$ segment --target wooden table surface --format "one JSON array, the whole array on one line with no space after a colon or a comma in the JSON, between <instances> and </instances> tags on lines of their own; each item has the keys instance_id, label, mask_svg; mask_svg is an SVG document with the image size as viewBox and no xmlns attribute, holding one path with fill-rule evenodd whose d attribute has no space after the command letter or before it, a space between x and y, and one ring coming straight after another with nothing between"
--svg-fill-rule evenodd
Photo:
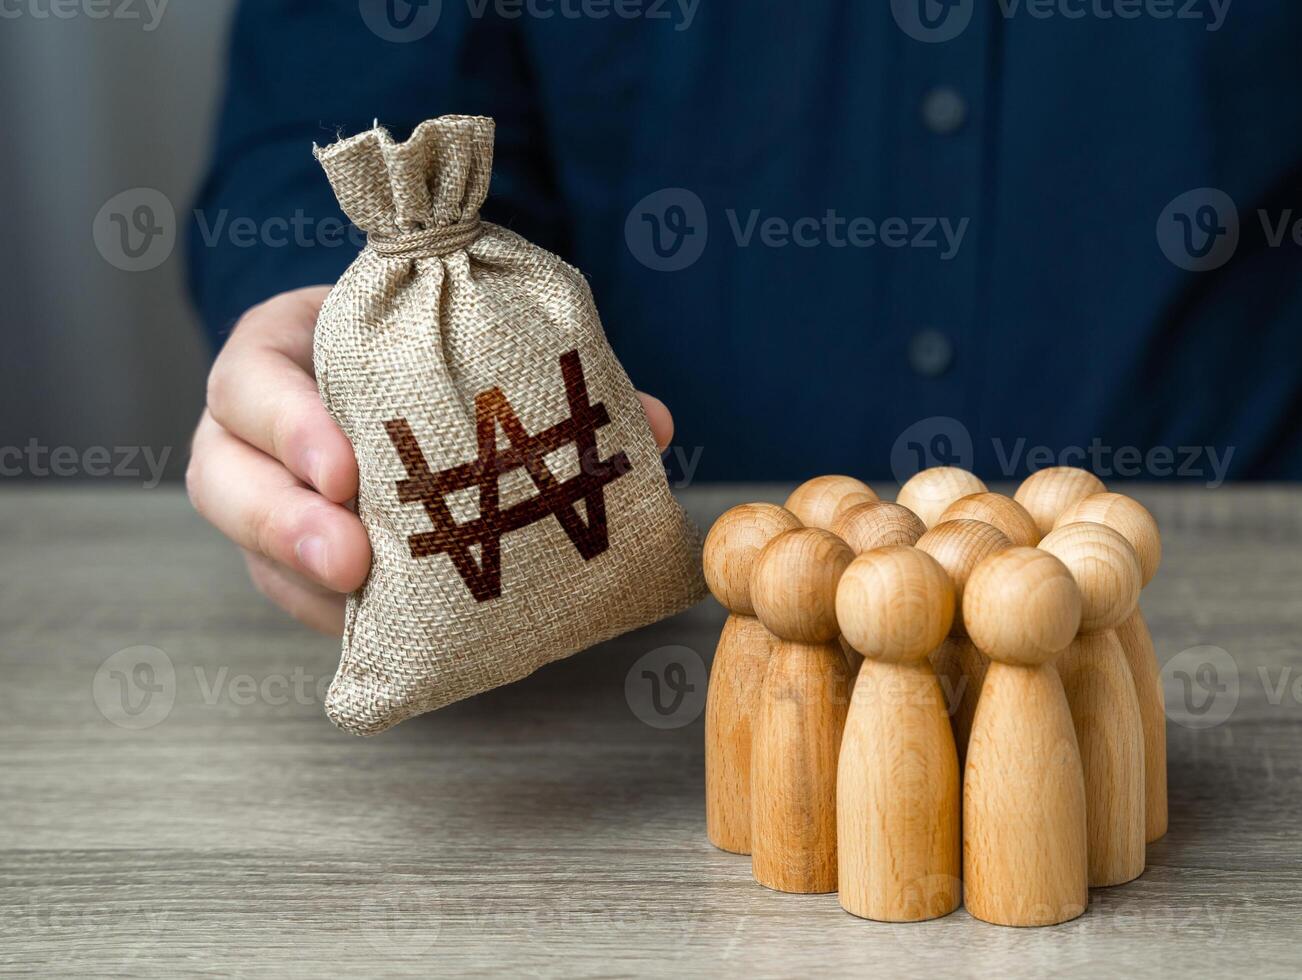
<instances>
[{"instance_id":1,"label":"wooden table surface","mask_svg":"<svg viewBox=\"0 0 1302 980\"><path fill-rule=\"evenodd\" d=\"M1163 524L1166 562L1142 600L1168 677L1171 828L1149 851L1145 876L1124 887L1095 891L1087 915L1061 927L1027 931L983 925L962 912L931 923L895 926L858 920L840 911L834 895L789 897L752 884L747 860L714 850L704 838L701 695L723 613L710 601L668 622L587 652L522 682L364 740L339 733L324 718L317 689L333 675L337 645L292 626L253 593L236 554L192 514L180 490L6 489L0 499L0 969L37 976L478 975L981 976L1298 976L1302 956L1302 490L1273 488L1133 489ZM781 487L696 489L682 496L702 524L741 499L782 499ZM645 671L673 661L683 663L689 685L676 711L657 715Z\"/></svg>"}]
</instances>

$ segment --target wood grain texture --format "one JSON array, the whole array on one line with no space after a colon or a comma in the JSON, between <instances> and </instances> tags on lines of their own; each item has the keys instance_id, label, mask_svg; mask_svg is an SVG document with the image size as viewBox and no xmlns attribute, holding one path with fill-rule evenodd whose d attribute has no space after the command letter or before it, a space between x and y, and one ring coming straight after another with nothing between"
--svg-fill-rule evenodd
<instances>
[{"instance_id":1,"label":"wood grain texture","mask_svg":"<svg viewBox=\"0 0 1302 980\"><path fill-rule=\"evenodd\" d=\"M825 530L829 529L840 512L862 503L875 501L879 498L870 486L854 477L839 475L825 475L812 478L799 486L786 498L784 506L806 526Z\"/></svg>"},{"instance_id":2,"label":"wood grain texture","mask_svg":"<svg viewBox=\"0 0 1302 980\"><path fill-rule=\"evenodd\" d=\"M1014 495L1015 501L1024 507L1035 521L1041 535L1047 535L1054 527L1061 514L1080 500L1090 495L1105 492L1107 488L1096 475L1078 467L1057 466L1039 470L1027 477L1018 487Z\"/></svg>"},{"instance_id":3,"label":"wood grain texture","mask_svg":"<svg viewBox=\"0 0 1302 980\"><path fill-rule=\"evenodd\" d=\"M1142 722L1138 700L1125 657L1114 629L1096 633L1081 633L1056 662L1073 720L1085 778L1089 880L1090 888L1125 884L1143 873L1145 866L1144 768Z\"/></svg>"},{"instance_id":4,"label":"wood grain texture","mask_svg":"<svg viewBox=\"0 0 1302 980\"><path fill-rule=\"evenodd\" d=\"M837 879L836 822L836 762L847 713L849 680L836 617L837 584L853 556L848 546L829 532L811 527L782 532L760 553L752 579L752 599L762 625L777 637L762 689L752 735L751 855L753 876L761 885L784 892L815 893L835 891Z\"/></svg>"},{"instance_id":5,"label":"wood grain texture","mask_svg":"<svg viewBox=\"0 0 1302 980\"><path fill-rule=\"evenodd\" d=\"M902 485L895 501L916 514L928 528L935 526L946 508L961 497L987 491L986 484L973 474L958 467L940 466L920 471Z\"/></svg>"},{"instance_id":6,"label":"wood grain texture","mask_svg":"<svg viewBox=\"0 0 1302 980\"><path fill-rule=\"evenodd\" d=\"M838 760L837 819L840 905L856 916L887 922L913 922L945 916L957 909L961 899L960 792L957 753L937 676L924 656L920 662L896 663L865 659L860 671Z\"/></svg>"},{"instance_id":7,"label":"wood grain texture","mask_svg":"<svg viewBox=\"0 0 1302 980\"><path fill-rule=\"evenodd\" d=\"M894 545L913 546L926 531L926 527L914 513L901 505L880 500L860 503L841 510L829 529L847 543L856 555L876 548Z\"/></svg>"},{"instance_id":8,"label":"wood grain texture","mask_svg":"<svg viewBox=\"0 0 1302 980\"><path fill-rule=\"evenodd\" d=\"M963 811L965 904L970 914L985 921L1010 926L1045 926L1069 921L1084 913L1088 903L1087 820L1083 771L1070 712L1059 676L1051 665L1023 666L992 661L988 667L969 746L963 793Z\"/></svg>"},{"instance_id":9,"label":"wood grain texture","mask_svg":"<svg viewBox=\"0 0 1302 980\"><path fill-rule=\"evenodd\" d=\"M988 664L988 660L967 637L949 636L930 655L930 662L941 686L957 750L960 773L964 764L967 746Z\"/></svg>"},{"instance_id":10,"label":"wood grain texture","mask_svg":"<svg viewBox=\"0 0 1302 980\"><path fill-rule=\"evenodd\" d=\"M1145 841L1151 843L1166 834L1169 819L1168 814L1166 722L1165 702L1153 639L1141 611L1137 608L1115 631L1129 668L1139 706L1143 733L1145 782Z\"/></svg>"},{"instance_id":11,"label":"wood grain texture","mask_svg":"<svg viewBox=\"0 0 1302 980\"><path fill-rule=\"evenodd\" d=\"M965 596L965 614L973 642L990 658L973 726L963 787L964 871L968 912L985 921L1012 926L1047 926L1072 920L1083 913L1088 903L1087 811L1084 773L1071 712L1059 675L1051 665L1055 657L1076 636L1081 614L1081 595L1070 570L1053 556L1032 547L1017 547L988 558L971 574Z\"/></svg>"},{"instance_id":12,"label":"wood grain texture","mask_svg":"<svg viewBox=\"0 0 1302 980\"><path fill-rule=\"evenodd\" d=\"M836 781L837 761L848 705L848 672L838 643L779 640L767 672L753 731L751 827L752 875L757 882L776 891L796 893L823 893L837 890Z\"/></svg>"},{"instance_id":13,"label":"wood grain texture","mask_svg":"<svg viewBox=\"0 0 1302 980\"><path fill-rule=\"evenodd\" d=\"M706 706L705 763L705 803L708 838L719 848L739 854L750 854L752 729L775 640L754 615L750 586L754 566L762 550L776 535L801 525L791 512L771 504L750 503L731 508L715 521L703 545L704 578L716 600L731 613L722 630L710 672Z\"/></svg>"},{"instance_id":14,"label":"wood grain texture","mask_svg":"<svg viewBox=\"0 0 1302 980\"><path fill-rule=\"evenodd\" d=\"M935 921L900 926L869 922L844 913L834 896L786 896L755 886L747 859L716 850L705 837L702 704L669 727L651 727L633 713L628 685L642 656L665 645L690 647L707 663L727 615L715 602L547 668L525 681L403 724L375 740L348 738L325 720L315 684L333 676L339 646L289 624L248 586L240 556L191 513L180 489L5 488L0 499L0 971L15 976L558 976L790 976L815 963L826 976L1295 977L1302 967L1295 936L1302 909L1302 754L1302 706L1293 690L1302 668L1302 494L1294 488L1123 488L1151 510L1163 529L1163 567L1140 600L1165 672L1168 710L1179 712L1185 695L1168 673L1192 647L1219 646L1237 665L1233 711L1210 729L1168 721L1170 832L1148 848L1148 871L1126 887L1096 890L1086 915L1058 927L1012 931L977 922L963 909ZM164 722L142 732L117 728L98 710L91 691L97 668L112 652L143 643L165 650L175 668L175 700ZM682 497L702 527L742 500L784 501L790 485L691 489Z\"/></svg>"},{"instance_id":15,"label":"wood grain texture","mask_svg":"<svg viewBox=\"0 0 1302 980\"><path fill-rule=\"evenodd\" d=\"M960 903L959 772L954 740L941 688L926 655L947 636L954 612L954 588L948 574L936 560L916 548L900 545L873 550L856 558L841 578L837 594L837 615L845 640L864 656L841 745L837 782L838 896L842 907L856 916L888 922L916 922L950 914Z\"/></svg>"},{"instance_id":16,"label":"wood grain texture","mask_svg":"<svg viewBox=\"0 0 1302 980\"><path fill-rule=\"evenodd\" d=\"M755 617L733 613L725 622L710 670L705 719L705 806L707 835L715 846L734 853L749 854L751 849L751 775L753 726L759 709L764 681L776 641Z\"/></svg>"},{"instance_id":17,"label":"wood grain texture","mask_svg":"<svg viewBox=\"0 0 1302 980\"><path fill-rule=\"evenodd\" d=\"M959 518L936 525L918 540L917 547L934 557L948 573L954 586L956 606L951 629L951 640L938 646L931 654L931 660L946 693L952 728L960 761L965 759L967 741L978 702L986 664L986 657L967 641L963 617L963 595L967 580L977 566L988 557L1010 547L1011 543L999 529L983 521Z\"/></svg>"},{"instance_id":18,"label":"wood grain texture","mask_svg":"<svg viewBox=\"0 0 1302 980\"><path fill-rule=\"evenodd\" d=\"M1123 884L1142 874L1145 866L1145 766L1142 716L1131 669L1115 630L1134 612L1141 588L1142 570L1135 549L1117 532L1102 524L1083 522L1059 526L1042 540L1039 547L1064 563L1079 586L1081 601L1080 634L1056 661L1076 731L1085 778L1088 832L1089 881L1091 887Z\"/></svg>"},{"instance_id":19,"label":"wood grain texture","mask_svg":"<svg viewBox=\"0 0 1302 980\"><path fill-rule=\"evenodd\" d=\"M940 516L938 523L954 520L969 519L981 521L998 528L1014 546L1035 546L1042 537L1036 522L1023 506L1005 495L987 491L962 497L950 504Z\"/></svg>"},{"instance_id":20,"label":"wood grain texture","mask_svg":"<svg viewBox=\"0 0 1302 980\"><path fill-rule=\"evenodd\" d=\"M1151 635L1141 611L1137 610L1115 628L1130 669L1140 707L1144 744L1145 768L1145 807L1146 841L1151 842L1164 835L1168 826L1166 721L1165 706L1159 678L1159 667ZM1123 536L1134 549L1140 565L1142 585L1146 587L1153 579L1161 563L1162 546L1158 525L1150 512L1134 499L1118 493L1096 493L1083 498L1058 517L1057 525L1062 526L1077 521L1093 521L1111 528Z\"/></svg>"}]
</instances>

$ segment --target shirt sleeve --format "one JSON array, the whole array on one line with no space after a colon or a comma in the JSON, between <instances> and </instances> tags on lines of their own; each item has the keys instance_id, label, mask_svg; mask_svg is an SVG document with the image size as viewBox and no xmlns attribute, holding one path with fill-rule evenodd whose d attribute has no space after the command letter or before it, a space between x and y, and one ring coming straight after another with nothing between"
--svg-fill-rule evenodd
<instances>
[{"instance_id":1,"label":"shirt sleeve","mask_svg":"<svg viewBox=\"0 0 1302 980\"><path fill-rule=\"evenodd\" d=\"M448 113L491 115L498 123L492 192L483 217L510 227L543 246L566 255L569 237L549 161L545 122L534 101L533 72L516 24L491 15L471 16L472 5L423 0L244 0L237 9L229 44L226 81L211 161L189 220L188 272L191 295L214 346L220 346L237 318L252 305L288 289L337 281L364 243L347 224L312 153L312 143L325 144L382 123L401 139L424 119Z\"/></svg>"}]
</instances>

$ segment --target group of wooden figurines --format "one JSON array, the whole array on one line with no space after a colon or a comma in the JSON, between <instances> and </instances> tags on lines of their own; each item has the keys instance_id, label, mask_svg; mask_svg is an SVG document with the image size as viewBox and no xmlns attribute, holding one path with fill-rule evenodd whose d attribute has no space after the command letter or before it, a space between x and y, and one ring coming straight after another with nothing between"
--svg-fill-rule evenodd
<instances>
[{"instance_id":1,"label":"group of wooden figurines","mask_svg":"<svg viewBox=\"0 0 1302 980\"><path fill-rule=\"evenodd\" d=\"M706 814L709 839L725 851L751 855L754 880L778 891L809 893L837 891L842 907L859 917L901 923L947 915L962 903L978 919L1009 926L1051 925L1077 917L1088 906L1089 888L1130 882L1145 868L1145 846L1167 832L1165 709L1153 642L1136 603L1161 561L1160 537L1150 512L1084 470L1064 466L1038 471L1023 482L1013 498L992 492L967 470L940 467L922 471L903 486L895 503L883 502L864 482L845 476L821 476L800 486L784 504L741 504L719 518L705 541L705 573L712 593L729 611L711 671L706 710Z\"/></svg>"}]
</instances>

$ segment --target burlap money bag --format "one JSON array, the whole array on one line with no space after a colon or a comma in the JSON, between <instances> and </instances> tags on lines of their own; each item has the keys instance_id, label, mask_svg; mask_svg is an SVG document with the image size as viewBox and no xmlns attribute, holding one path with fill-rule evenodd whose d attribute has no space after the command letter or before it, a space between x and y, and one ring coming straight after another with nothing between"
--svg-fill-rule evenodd
<instances>
[{"instance_id":1,"label":"burlap money bag","mask_svg":"<svg viewBox=\"0 0 1302 980\"><path fill-rule=\"evenodd\" d=\"M315 365L322 401L354 446L361 477L357 508L370 538L374 558L368 580L348 601L341 662L327 696L326 712L339 727L357 734L374 734L412 716L521 678L547 663L682 610L703 596L698 533L670 493L656 445L633 386L606 341L587 283L576 269L517 235L477 218L490 183L494 127L491 119L453 116L425 122L401 145L379 128L315 151L346 214L369 237L367 246L331 292L320 314L315 341Z\"/></svg>"}]
</instances>

